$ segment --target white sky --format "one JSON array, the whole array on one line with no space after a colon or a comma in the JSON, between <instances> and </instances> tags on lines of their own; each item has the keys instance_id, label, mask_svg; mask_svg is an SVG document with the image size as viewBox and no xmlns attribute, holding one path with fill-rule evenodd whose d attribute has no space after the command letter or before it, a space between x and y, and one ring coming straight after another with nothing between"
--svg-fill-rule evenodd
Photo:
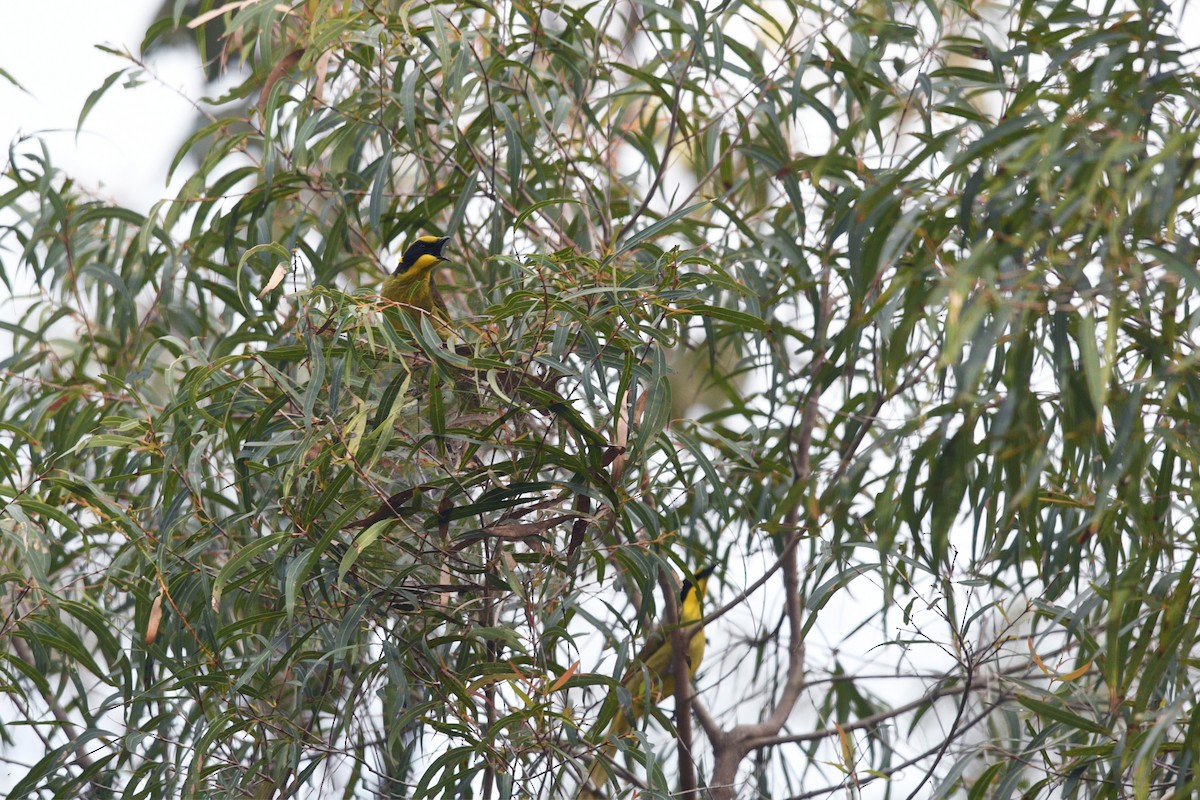
<instances>
[{"instance_id":1,"label":"white sky","mask_svg":"<svg viewBox=\"0 0 1200 800\"><path fill-rule=\"evenodd\" d=\"M56 166L103 195L144 211L165 195L164 178L172 156L187 135L193 117L189 105L176 90L195 97L203 92L203 74L193 52L160 52L151 64L161 83L146 75L146 83L133 92L124 88L120 79L92 110L77 140L75 133L79 113L89 95L113 72L132 63L96 48L97 43L136 54L158 4L157 0L118 0L112 3L89 0L6 0L0 8L0 66L23 85L28 94L0 78L0 142L6 151L17 135L39 134L48 142Z\"/></svg>"}]
</instances>

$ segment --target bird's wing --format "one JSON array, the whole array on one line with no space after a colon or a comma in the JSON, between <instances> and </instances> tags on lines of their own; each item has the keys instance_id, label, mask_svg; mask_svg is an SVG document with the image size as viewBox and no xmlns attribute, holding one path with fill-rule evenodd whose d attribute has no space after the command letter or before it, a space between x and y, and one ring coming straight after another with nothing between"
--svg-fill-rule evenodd
<instances>
[{"instance_id":1,"label":"bird's wing","mask_svg":"<svg viewBox=\"0 0 1200 800\"><path fill-rule=\"evenodd\" d=\"M661 626L655 626L637 656L631 663L622 677L621 682L627 689L634 679L641 680L644 665L652 674L661 678L664 667L669 660L669 640Z\"/></svg>"}]
</instances>

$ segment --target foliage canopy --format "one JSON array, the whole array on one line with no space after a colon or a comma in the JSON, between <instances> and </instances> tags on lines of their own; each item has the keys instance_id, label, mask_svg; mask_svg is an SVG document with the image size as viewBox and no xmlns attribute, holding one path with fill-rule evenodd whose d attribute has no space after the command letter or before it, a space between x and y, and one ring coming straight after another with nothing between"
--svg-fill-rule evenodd
<instances>
[{"instance_id":1,"label":"foliage canopy","mask_svg":"<svg viewBox=\"0 0 1200 800\"><path fill-rule=\"evenodd\" d=\"M43 755L20 765L11 797L313 796L332 791L402 797L573 796L624 694L616 683L653 620L674 618L676 581L711 563L709 653L694 691L665 702L611 763L614 795L744 797L921 796L1110 798L1190 795L1200 787L1195 664L1200 598L1194 597L1197 392L1196 63L1175 32L1179 11L1161 2L673 2L175 2L145 36L144 51L189 35L225 95L196 102L201 121L172 164L172 195L145 212L82 191L36 139L13 143L0 183L0 277L14 295L0 398L0 685L6 690L0 735L14 760L34 742ZM452 262L438 275L459 335L449 343L374 294L396 251L422 232L451 235ZM90 98L79 120L123 77L154 78L140 52Z\"/></svg>"}]
</instances>

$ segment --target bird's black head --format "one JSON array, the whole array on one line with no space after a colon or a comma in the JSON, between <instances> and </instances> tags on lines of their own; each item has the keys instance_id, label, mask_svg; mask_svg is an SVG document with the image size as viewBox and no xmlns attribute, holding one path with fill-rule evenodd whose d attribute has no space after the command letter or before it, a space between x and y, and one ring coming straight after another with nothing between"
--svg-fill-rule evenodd
<instances>
[{"instance_id":1,"label":"bird's black head","mask_svg":"<svg viewBox=\"0 0 1200 800\"><path fill-rule=\"evenodd\" d=\"M405 251L394 273L396 275L400 275L414 268L429 268L444 260L442 252L450 237L421 236L412 242Z\"/></svg>"},{"instance_id":2,"label":"bird's black head","mask_svg":"<svg viewBox=\"0 0 1200 800\"><path fill-rule=\"evenodd\" d=\"M698 592L702 597L705 593L707 580L715 572L716 564L706 567L695 574L695 584L698 588ZM685 579L682 584L680 596L680 602L684 602L693 585L692 579Z\"/></svg>"}]
</instances>

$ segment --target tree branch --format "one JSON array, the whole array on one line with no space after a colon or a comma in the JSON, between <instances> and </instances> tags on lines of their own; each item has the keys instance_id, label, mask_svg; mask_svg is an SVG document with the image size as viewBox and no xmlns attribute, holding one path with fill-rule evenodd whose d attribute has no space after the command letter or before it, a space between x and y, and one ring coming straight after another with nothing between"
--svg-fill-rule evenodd
<instances>
[{"instance_id":1,"label":"tree branch","mask_svg":"<svg viewBox=\"0 0 1200 800\"><path fill-rule=\"evenodd\" d=\"M729 800L733 795L733 785L740 762L751 750L749 743L753 739L776 735L786 723L798 701L805 684L803 628L797 548L800 531L800 518L807 492L796 492L796 498L785 515L787 539L779 560L784 576L784 601L789 630L787 673L782 692L765 722L741 725L713 737L714 767L710 787L713 800ZM825 334L831 314L830 267L826 264L822 274L820 299L815 328L812 359L809 366L811 385L805 401L795 442L788 441L794 476L792 489L808 486L811 476L811 445L823 386L815 381L825 362Z\"/></svg>"},{"instance_id":2,"label":"tree branch","mask_svg":"<svg viewBox=\"0 0 1200 800\"><path fill-rule=\"evenodd\" d=\"M677 754L679 774L679 796L686 799L696 797L697 781L693 753L693 741L691 723L691 666L689 662L690 642L695 626L689 626L687 632L678 626L679 610L672 580L665 572L660 572L660 584L665 595L667 618L671 625L669 633L672 651L672 671L675 681L675 726L678 745Z\"/></svg>"},{"instance_id":3,"label":"tree branch","mask_svg":"<svg viewBox=\"0 0 1200 800\"><path fill-rule=\"evenodd\" d=\"M874 770L865 778L859 781L859 788L880 779L893 775L934 755L948 746L954 739L959 738L976 725L987 718L998 705L1007 701L1007 697L1001 697L978 714L968 723L955 732L943 742L901 763L882 770ZM808 800L818 797L831 795L839 791L844 787L839 786L829 786L790 797L786 800Z\"/></svg>"}]
</instances>

